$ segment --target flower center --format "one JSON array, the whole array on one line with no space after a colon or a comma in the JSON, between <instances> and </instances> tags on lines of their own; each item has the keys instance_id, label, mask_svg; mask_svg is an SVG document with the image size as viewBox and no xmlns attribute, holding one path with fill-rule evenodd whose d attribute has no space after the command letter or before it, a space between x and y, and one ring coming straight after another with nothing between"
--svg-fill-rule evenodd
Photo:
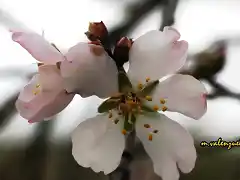
<instances>
[{"instance_id":1,"label":"flower center","mask_svg":"<svg viewBox=\"0 0 240 180\"><path fill-rule=\"evenodd\" d=\"M151 105L153 106L147 105L148 100L149 101L153 101L152 97L150 95L157 85L158 85L159 81L150 81L150 78L146 78L146 84L140 83L136 86L137 91L133 88L128 88L128 90L124 92L121 92L116 95L111 97L100 105L98 111L100 112L104 112L108 111L108 116L110 120L112 120L113 123L118 124L120 118L124 120L124 126L122 130L122 134L126 135L129 132L133 131L135 127L136 120L139 115L144 115L144 113L148 112L155 113L161 110L164 112L168 109L165 105L166 101L165 99L160 99L159 104L160 102L161 106L155 105ZM153 135L158 133L158 130L154 129L150 124L146 124L145 123L144 128L148 128L149 132L148 138L151 142L153 138ZM116 114L114 113L117 112Z\"/></svg>"}]
</instances>

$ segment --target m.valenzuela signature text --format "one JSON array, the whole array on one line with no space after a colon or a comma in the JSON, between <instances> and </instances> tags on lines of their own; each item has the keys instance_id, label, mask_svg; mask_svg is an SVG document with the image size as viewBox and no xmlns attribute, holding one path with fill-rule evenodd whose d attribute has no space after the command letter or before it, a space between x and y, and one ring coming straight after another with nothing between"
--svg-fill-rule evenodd
<instances>
[{"instance_id":1,"label":"m.valenzuela signature text","mask_svg":"<svg viewBox=\"0 0 240 180\"><path fill-rule=\"evenodd\" d=\"M202 141L200 144L201 147L214 147L227 148L229 150L234 147L240 147L240 140L236 141L224 141L220 136L217 141L212 141L208 142L206 141Z\"/></svg>"}]
</instances>

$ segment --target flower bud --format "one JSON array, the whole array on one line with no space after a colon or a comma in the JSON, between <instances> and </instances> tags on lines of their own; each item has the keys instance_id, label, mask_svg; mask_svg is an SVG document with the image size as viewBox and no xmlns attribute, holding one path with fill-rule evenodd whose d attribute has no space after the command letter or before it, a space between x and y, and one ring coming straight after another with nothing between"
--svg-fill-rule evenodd
<instances>
[{"instance_id":1,"label":"flower bud","mask_svg":"<svg viewBox=\"0 0 240 180\"><path fill-rule=\"evenodd\" d=\"M123 37L118 41L116 46L119 47L128 47L130 49L133 43L132 39L128 39L127 37Z\"/></svg>"},{"instance_id":2,"label":"flower bud","mask_svg":"<svg viewBox=\"0 0 240 180\"><path fill-rule=\"evenodd\" d=\"M101 39L107 36L108 35L108 31L104 23L102 21L100 22L90 22L89 25L88 32L94 36L99 38Z\"/></svg>"},{"instance_id":3,"label":"flower bud","mask_svg":"<svg viewBox=\"0 0 240 180\"><path fill-rule=\"evenodd\" d=\"M128 62L129 58L129 51L133 43L134 42L130 39L126 37L122 37L117 43L114 50L114 57L116 61L117 65L121 67L124 63Z\"/></svg>"}]
</instances>

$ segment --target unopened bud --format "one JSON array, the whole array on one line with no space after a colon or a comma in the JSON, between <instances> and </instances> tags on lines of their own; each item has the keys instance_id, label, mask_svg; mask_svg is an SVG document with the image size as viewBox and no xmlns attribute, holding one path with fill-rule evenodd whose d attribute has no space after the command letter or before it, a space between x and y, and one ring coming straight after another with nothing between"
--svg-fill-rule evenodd
<instances>
[{"instance_id":1,"label":"unopened bud","mask_svg":"<svg viewBox=\"0 0 240 180\"><path fill-rule=\"evenodd\" d=\"M90 22L89 25L88 32L92 34L92 35L96 37L103 38L107 36L108 32L108 31L104 23L102 21L100 22Z\"/></svg>"},{"instance_id":2,"label":"unopened bud","mask_svg":"<svg viewBox=\"0 0 240 180\"><path fill-rule=\"evenodd\" d=\"M122 37L117 43L117 47L128 47L130 49L133 43L133 41L132 40L127 38L128 37Z\"/></svg>"}]
</instances>

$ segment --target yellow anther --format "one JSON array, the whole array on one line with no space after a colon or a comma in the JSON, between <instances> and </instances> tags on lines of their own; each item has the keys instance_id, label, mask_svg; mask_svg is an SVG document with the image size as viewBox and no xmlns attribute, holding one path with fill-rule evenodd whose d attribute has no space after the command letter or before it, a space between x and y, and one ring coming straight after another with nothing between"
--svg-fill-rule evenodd
<instances>
[{"instance_id":1,"label":"yellow anther","mask_svg":"<svg viewBox=\"0 0 240 180\"><path fill-rule=\"evenodd\" d=\"M150 128L150 125L148 124L144 124L145 129L146 128Z\"/></svg>"},{"instance_id":2,"label":"yellow anther","mask_svg":"<svg viewBox=\"0 0 240 180\"><path fill-rule=\"evenodd\" d=\"M146 82L149 82L150 80L150 78L148 76L146 79Z\"/></svg>"},{"instance_id":3,"label":"yellow anther","mask_svg":"<svg viewBox=\"0 0 240 180\"><path fill-rule=\"evenodd\" d=\"M153 110L158 111L159 109L159 108L156 104L153 108Z\"/></svg>"},{"instance_id":4,"label":"yellow anther","mask_svg":"<svg viewBox=\"0 0 240 180\"><path fill-rule=\"evenodd\" d=\"M150 96L146 96L145 99L149 101L152 101L152 97Z\"/></svg>"},{"instance_id":5,"label":"yellow anther","mask_svg":"<svg viewBox=\"0 0 240 180\"><path fill-rule=\"evenodd\" d=\"M154 130L153 133L156 133L154 134L158 133L158 130Z\"/></svg>"},{"instance_id":6,"label":"yellow anther","mask_svg":"<svg viewBox=\"0 0 240 180\"><path fill-rule=\"evenodd\" d=\"M33 94L36 95L40 92L39 91L35 91L34 89Z\"/></svg>"},{"instance_id":7,"label":"yellow anther","mask_svg":"<svg viewBox=\"0 0 240 180\"><path fill-rule=\"evenodd\" d=\"M127 100L126 103L130 105L133 105L137 103L132 100Z\"/></svg>"},{"instance_id":8,"label":"yellow anther","mask_svg":"<svg viewBox=\"0 0 240 180\"><path fill-rule=\"evenodd\" d=\"M138 88L140 91L143 87L143 84L142 83L138 83Z\"/></svg>"},{"instance_id":9,"label":"yellow anther","mask_svg":"<svg viewBox=\"0 0 240 180\"><path fill-rule=\"evenodd\" d=\"M160 103L163 104L167 103L166 102L164 99L160 99Z\"/></svg>"},{"instance_id":10,"label":"yellow anther","mask_svg":"<svg viewBox=\"0 0 240 180\"><path fill-rule=\"evenodd\" d=\"M123 136L124 135L128 134L127 133L127 132L124 128L122 131Z\"/></svg>"},{"instance_id":11,"label":"yellow anther","mask_svg":"<svg viewBox=\"0 0 240 180\"><path fill-rule=\"evenodd\" d=\"M108 117L111 118L112 118L113 114L110 112Z\"/></svg>"},{"instance_id":12,"label":"yellow anther","mask_svg":"<svg viewBox=\"0 0 240 180\"><path fill-rule=\"evenodd\" d=\"M167 107L165 106L163 106L162 109L163 112L167 110Z\"/></svg>"},{"instance_id":13,"label":"yellow anther","mask_svg":"<svg viewBox=\"0 0 240 180\"><path fill-rule=\"evenodd\" d=\"M40 84L36 84L36 86L34 87L39 88L40 86Z\"/></svg>"},{"instance_id":14,"label":"yellow anther","mask_svg":"<svg viewBox=\"0 0 240 180\"><path fill-rule=\"evenodd\" d=\"M153 137L153 135L151 134L149 134L148 139L150 141L152 141Z\"/></svg>"}]
</instances>

